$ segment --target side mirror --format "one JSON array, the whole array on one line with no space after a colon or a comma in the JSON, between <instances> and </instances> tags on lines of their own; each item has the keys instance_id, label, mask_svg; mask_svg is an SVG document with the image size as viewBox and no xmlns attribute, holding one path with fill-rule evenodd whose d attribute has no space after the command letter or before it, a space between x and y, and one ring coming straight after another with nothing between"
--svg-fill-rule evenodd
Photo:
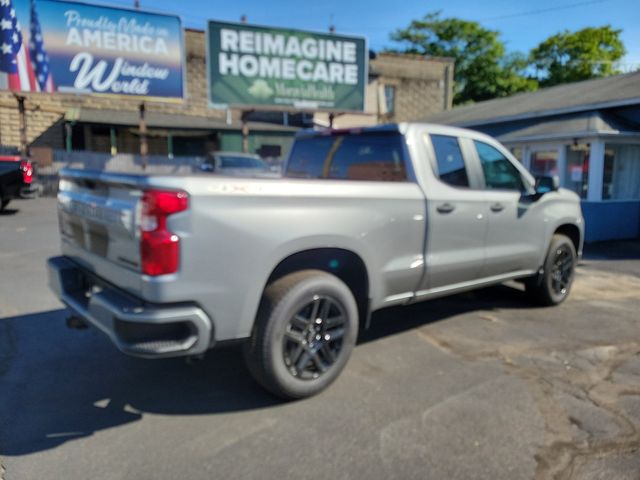
<instances>
[{"instance_id":1,"label":"side mirror","mask_svg":"<svg viewBox=\"0 0 640 480\"><path fill-rule=\"evenodd\" d=\"M536 178L535 189L536 193L541 195L553 191L557 191L560 187L560 181L558 176L541 176Z\"/></svg>"}]
</instances>

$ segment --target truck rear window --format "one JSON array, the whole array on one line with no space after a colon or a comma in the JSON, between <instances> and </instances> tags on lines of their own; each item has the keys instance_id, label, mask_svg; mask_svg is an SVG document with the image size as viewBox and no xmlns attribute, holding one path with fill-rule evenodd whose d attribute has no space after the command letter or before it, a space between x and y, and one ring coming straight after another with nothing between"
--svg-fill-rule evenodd
<instances>
[{"instance_id":1,"label":"truck rear window","mask_svg":"<svg viewBox=\"0 0 640 480\"><path fill-rule=\"evenodd\" d=\"M297 178L320 178L377 181L403 181L407 179L403 138L399 133L377 133L322 135L297 138L290 155L285 176Z\"/></svg>"}]
</instances>

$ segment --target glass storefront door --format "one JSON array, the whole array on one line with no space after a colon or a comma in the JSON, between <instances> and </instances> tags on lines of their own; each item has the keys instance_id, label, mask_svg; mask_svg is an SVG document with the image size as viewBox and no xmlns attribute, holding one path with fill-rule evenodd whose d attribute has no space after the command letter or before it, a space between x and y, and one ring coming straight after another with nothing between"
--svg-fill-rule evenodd
<instances>
[{"instance_id":1,"label":"glass storefront door","mask_svg":"<svg viewBox=\"0 0 640 480\"><path fill-rule=\"evenodd\" d=\"M590 144L579 144L575 145L570 145L566 147L566 162L564 180L564 187L573 191L579 195L583 199L587 199L590 148Z\"/></svg>"}]
</instances>

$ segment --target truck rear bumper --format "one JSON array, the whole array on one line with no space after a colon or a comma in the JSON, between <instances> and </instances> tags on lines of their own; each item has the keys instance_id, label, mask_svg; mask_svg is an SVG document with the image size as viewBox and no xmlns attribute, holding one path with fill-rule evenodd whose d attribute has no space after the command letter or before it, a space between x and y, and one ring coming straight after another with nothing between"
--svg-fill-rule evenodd
<instances>
[{"instance_id":1,"label":"truck rear bumper","mask_svg":"<svg viewBox=\"0 0 640 480\"><path fill-rule=\"evenodd\" d=\"M201 354L211 347L213 342L213 323L203 310L196 305L187 303L165 305L149 304L101 280L66 257L61 256L48 259L48 274L50 287L63 302L76 314L107 334L119 349L125 353L138 357L155 358L195 355Z\"/></svg>"}]
</instances>

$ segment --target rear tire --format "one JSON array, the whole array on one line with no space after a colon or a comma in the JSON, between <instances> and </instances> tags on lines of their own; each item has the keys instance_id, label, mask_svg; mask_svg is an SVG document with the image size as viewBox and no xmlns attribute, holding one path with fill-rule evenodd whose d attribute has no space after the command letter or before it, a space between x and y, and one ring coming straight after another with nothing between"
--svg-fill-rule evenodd
<instances>
[{"instance_id":1,"label":"rear tire","mask_svg":"<svg viewBox=\"0 0 640 480\"><path fill-rule=\"evenodd\" d=\"M577 256L574 244L569 238L561 234L554 234L544 263L542 272L534 277L525 281L525 288L528 295L537 303L546 306L553 306L562 303L568 296L574 279Z\"/></svg>"},{"instance_id":2,"label":"rear tire","mask_svg":"<svg viewBox=\"0 0 640 480\"><path fill-rule=\"evenodd\" d=\"M308 397L318 393L330 385L338 376L346 364L355 345L358 329L358 309L353 295L347 285L335 276L320 270L303 270L285 276L268 285L263 295L250 341L245 346L245 358L248 367L256 381L273 394L288 400Z\"/></svg>"}]
</instances>

